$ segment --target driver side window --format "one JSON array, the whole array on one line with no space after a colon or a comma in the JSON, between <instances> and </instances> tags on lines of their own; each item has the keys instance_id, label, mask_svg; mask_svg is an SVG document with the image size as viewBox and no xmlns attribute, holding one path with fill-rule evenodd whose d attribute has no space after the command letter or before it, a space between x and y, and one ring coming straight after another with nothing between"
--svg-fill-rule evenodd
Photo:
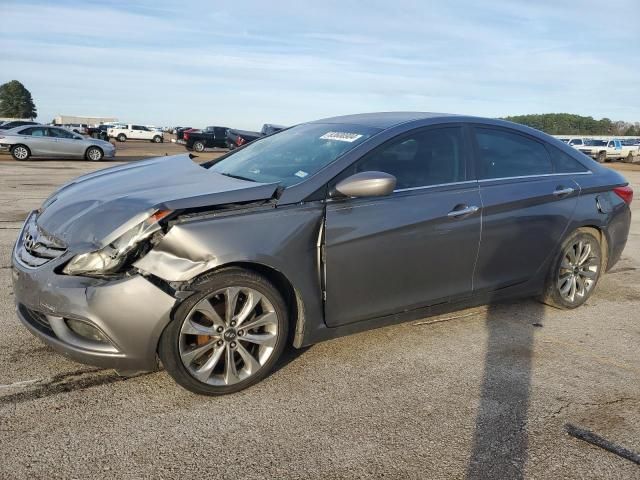
<instances>
[{"instance_id":1,"label":"driver side window","mask_svg":"<svg viewBox=\"0 0 640 480\"><path fill-rule=\"evenodd\" d=\"M466 180L466 162L463 133L461 127L443 127L437 128L423 129L389 142L370 153L356 163L354 173L369 171L380 171L396 176L396 190L460 182Z\"/></svg>"}]
</instances>

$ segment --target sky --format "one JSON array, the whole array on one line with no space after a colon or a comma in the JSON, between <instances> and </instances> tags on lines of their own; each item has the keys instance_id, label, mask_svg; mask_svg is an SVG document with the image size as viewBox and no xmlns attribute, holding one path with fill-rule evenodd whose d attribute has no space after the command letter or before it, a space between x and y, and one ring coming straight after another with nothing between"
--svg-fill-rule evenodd
<instances>
[{"instance_id":1,"label":"sky","mask_svg":"<svg viewBox=\"0 0 640 480\"><path fill-rule=\"evenodd\" d=\"M291 124L336 115L377 111L432 111L495 117L515 114L564 112L629 121L640 121L640 0L577 1L537 0L488 0L248 1L54 0L0 0L0 83L17 78L32 92L41 121L49 122L58 114L118 117L121 121L166 126L220 126L257 129L264 123Z\"/></svg>"}]
</instances>

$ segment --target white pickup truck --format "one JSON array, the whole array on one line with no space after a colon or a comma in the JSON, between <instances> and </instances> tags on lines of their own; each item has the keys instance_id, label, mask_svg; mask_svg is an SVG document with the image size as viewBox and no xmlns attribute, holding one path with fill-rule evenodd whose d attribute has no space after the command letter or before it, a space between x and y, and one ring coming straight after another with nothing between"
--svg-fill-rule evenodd
<instances>
[{"instance_id":1,"label":"white pickup truck","mask_svg":"<svg viewBox=\"0 0 640 480\"><path fill-rule=\"evenodd\" d=\"M128 140L144 140L159 143L163 142L163 134L160 132L154 131L145 126L132 124L128 124L123 127L108 128L107 132L109 137L115 139L120 142L124 142Z\"/></svg>"},{"instance_id":2,"label":"white pickup truck","mask_svg":"<svg viewBox=\"0 0 640 480\"><path fill-rule=\"evenodd\" d=\"M619 160L626 157L629 153L629 152L623 149L621 141L616 139L608 140L590 139L586 139L583 146L576 147L578 150L601 163L613 160Z\"/></svg>"}]
</instances>

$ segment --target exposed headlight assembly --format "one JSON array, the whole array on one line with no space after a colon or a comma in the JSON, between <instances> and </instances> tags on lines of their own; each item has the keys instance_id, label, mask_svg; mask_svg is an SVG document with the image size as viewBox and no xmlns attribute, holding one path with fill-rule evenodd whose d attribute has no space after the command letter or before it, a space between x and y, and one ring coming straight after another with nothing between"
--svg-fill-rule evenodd
<instances>
[{"instance_id":1,"label":"exposed headlight assembly","mask_svg":"<svg viewBox=\"0 0 640 480\"><path fill-rule=\"evenodd\" d=\"M148 238L161 229L159 222L170 214L171 210L159 210L129 230L108 245L99 250L78 255L71 259L62 270L64 274L73 275L106 275L117 273L130 259L130 255L138 248L142 241Z\"/></svg>"}]
</instances>

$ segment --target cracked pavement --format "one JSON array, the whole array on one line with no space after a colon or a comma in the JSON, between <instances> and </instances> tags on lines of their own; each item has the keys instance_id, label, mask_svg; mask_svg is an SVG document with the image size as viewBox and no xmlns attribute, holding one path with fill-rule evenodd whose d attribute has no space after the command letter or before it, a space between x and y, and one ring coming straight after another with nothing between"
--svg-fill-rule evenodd
<instances>
[{"instance_id":1,"label":"cracked pavement","mask_svg":"<svg viewBox=\"0 0 640 480\"><path fill-rule=\"evenodd\" d=\"M623 257L611 273L602 278L594 296L581 309L562 312L527 299L471 309L345 337L287 354L277 371L255 387L235 395L219 398L198 397L181 389L162 371L124 379L110 371L77 364L53 352L22 328L15 317L9 267L12 243L27 212L40 204L58 184L85 172L111 165L72 161L37 161L17 163L0 156L0 478L174 478L178 477L241 478L548 478L639 479L638 465L565 434L566 422L591 431L630 450L640 451L640 199L636 197L631 235ZM640 168L621 167L639 197ZM151 149L131 143L126 150L133 159L138 149Z\"/></svg>"}]
</instances>

